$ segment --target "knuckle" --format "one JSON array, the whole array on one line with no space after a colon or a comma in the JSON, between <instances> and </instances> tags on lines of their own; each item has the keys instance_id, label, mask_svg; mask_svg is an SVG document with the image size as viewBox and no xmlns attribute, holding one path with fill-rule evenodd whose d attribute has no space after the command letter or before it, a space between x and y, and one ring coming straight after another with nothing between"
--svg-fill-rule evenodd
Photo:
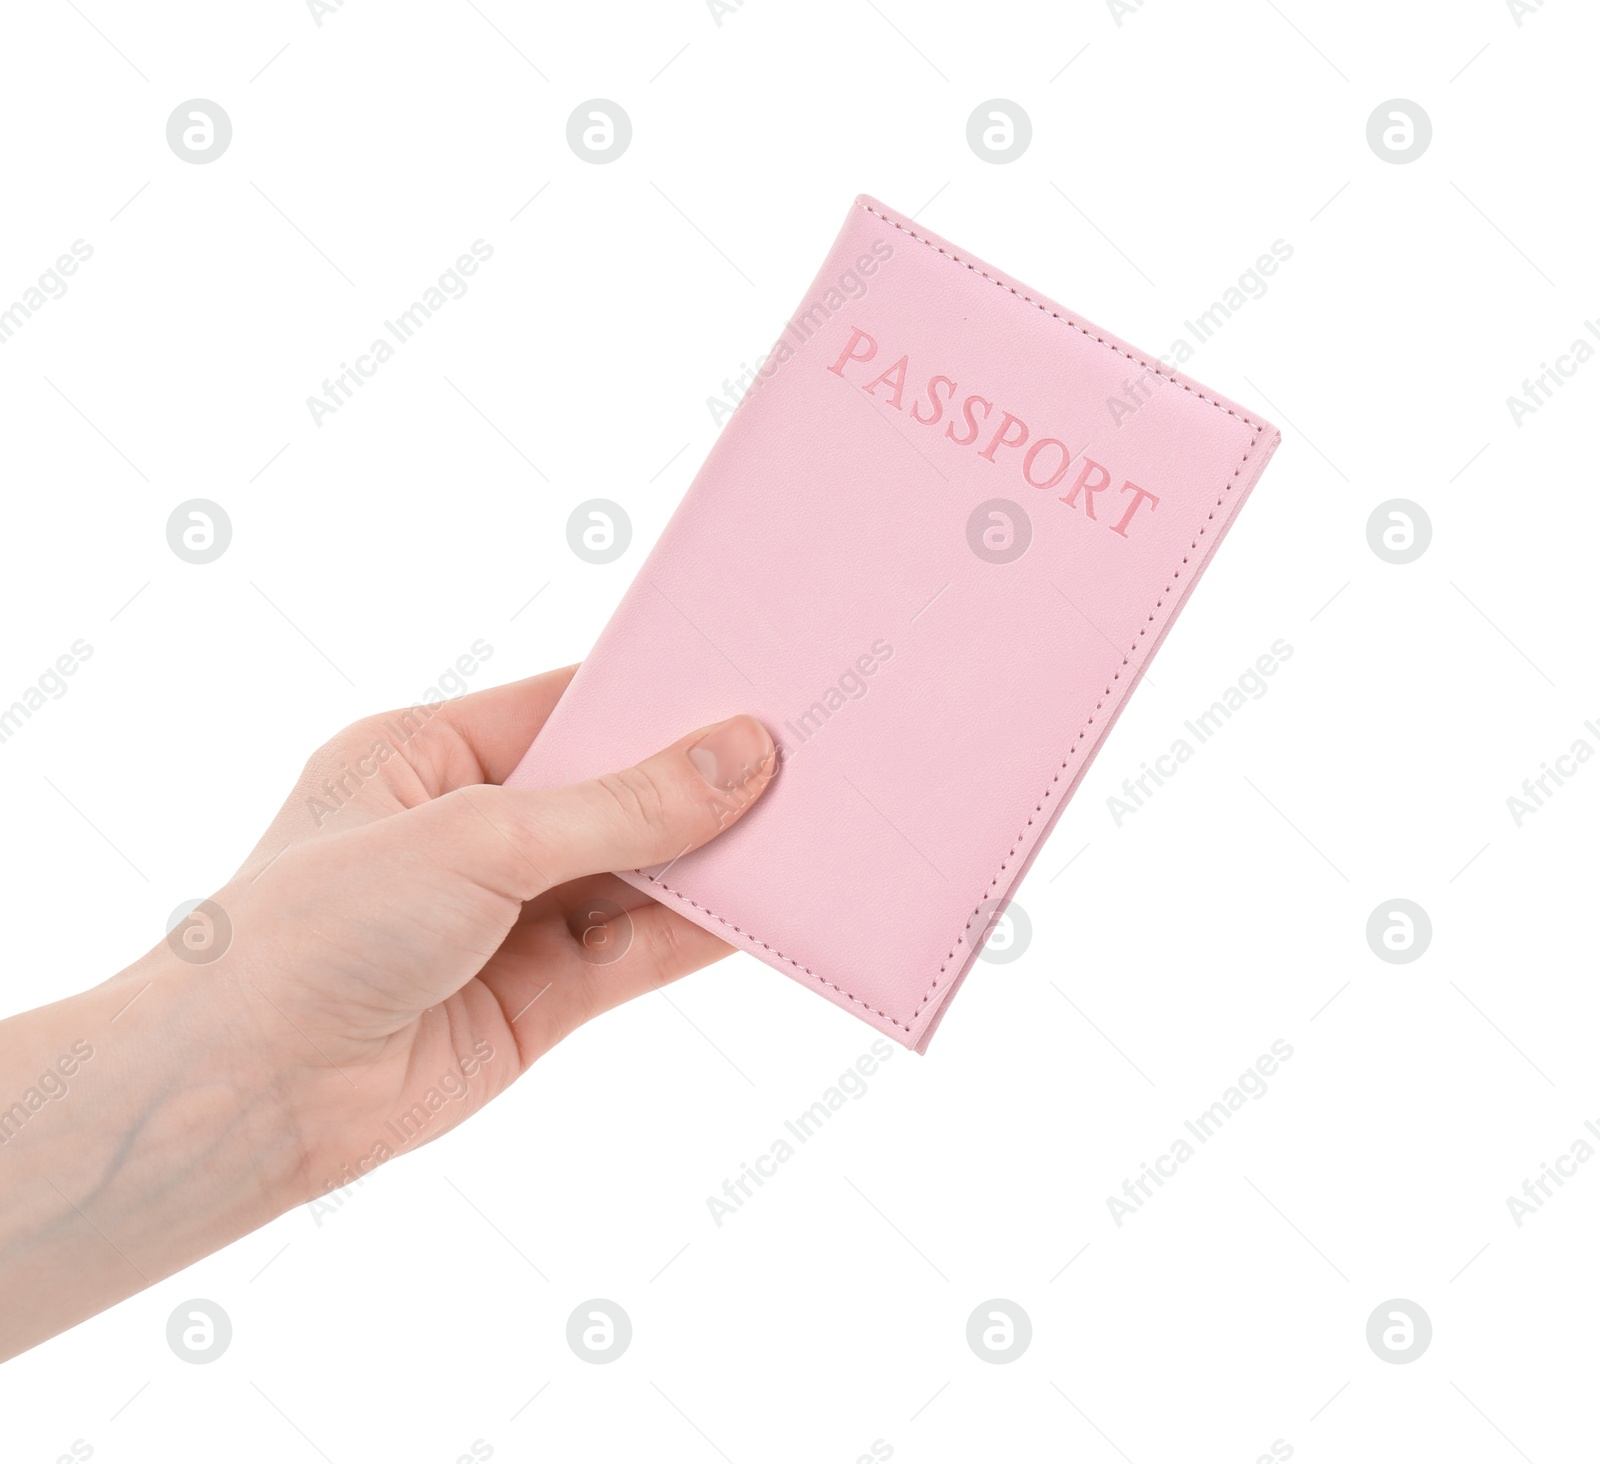
<instances>
[{"instance_id":1,"label":"knuckle","mask_svg":"<svg viewBox=\"0 0 1600 1464\"><path fill-rule=\"evenodd\" d=\"M682 937L682 929L677 920L650 921L645 937L647 967L655 984L664 984L682 972L686 959Z\"/></svg>"},{"instance_id":2,"label":"knuckle","mask_svg":"<svg viewBox=\"0 0 1600 1464\"><path fill-rule=\"evenodd\" d=\"M627 821L656 833L665 832L671 825L671 802L658 780L648 771L639 766L601 776L598 781L603 794L613 803Z\"/></svg>"},{"instance_id":3,"label":"knuckle","mask_svg":"<svg viewBox=\"0 0 1600 1464\"><path fill-rule=\"evenodd\" d=\"M344 752L351 748L368 746L378 733L380 718L376 716L366 716L350 723L334 734L324 745L324 750Z\"/></svg>"},{"instance_id":4,"label":"knuckle","mask_svg":"<svg viewBox=\"0 0 1600 1464\"><path fill-rule=\"evenodd\" d=\"M367 752L381 735L378 717L365 717L345 726L328 738L312 753L305 766L305 774L322 776L330 769L337 769L352 759Z\"/></svg>"},{"instance_id":5,"label":"knuckle","mask_svg":"<svg viewBox=\"0 0 1600 1464\"><path fill-rule=\"evenodd\" d=\"M556 880L551 871L557 867L559 850L552 832L543 819L496 784L466 785L450 790L430 802L429 811L442 820L453 841L481 852L477 856L506 890L518 890L518 898L529 898L534 890L549 887Z\"/></svg>"},{"instance_id":6,"label":"knuckle","mask_svg":"<svg viewBox=\"0 0 1600 1464\"><path fill-rule=\"evenodd\" d=\"M495 826L504 824L505 818L491 806L484 806L474 800L470 793L483 791L460 787L448 791L428 804L427 813L441 824L456 839L467 840L486 819ZM490 801L484 798L483 805Z\"/></svg>"}]
</instances>

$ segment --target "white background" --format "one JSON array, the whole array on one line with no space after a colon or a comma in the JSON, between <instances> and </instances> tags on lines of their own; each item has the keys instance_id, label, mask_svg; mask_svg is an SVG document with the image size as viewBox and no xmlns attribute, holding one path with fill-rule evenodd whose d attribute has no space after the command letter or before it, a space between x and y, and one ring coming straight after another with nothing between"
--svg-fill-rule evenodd
<instances>
[{"instance_id":1,"label":"white background","mask_svg":"<svg viewBox=\"0 0 1600 1464\"><path fill-rule=\"evenodd\" d=\"M705 1203L870 1045L869 1029L744 955L580 1031L479 1120L362 1183L332 1215L297 1211L0 1372L5 1459L44 1463L81 1441L103 1460L454 1461L480 1440L497 1458L854 1461L880 1439L896 1459L1254 1460L1281 1444L1307 1460L1559 1460L1591 1447L1600 1162L1587 1165L1519 1230L1505 1200L1600 1119L1590 925L1597 762L1516 827L1505 800L1600 717L1592 634L1595 362L1519 428L1505 402L1595 315L1591 8L1556 0L1518 26L1504 3L1148 3L1118 25L1105 6L752 0L718 26L700 0L592 6L349 3L318 25L303 5L44 3L7 13L0 305L81 237L94 257L0 349L6 481L0 703L9 704L79 637L94 657L0 752L11 1011L53 1000L111 975L237 867L315 745L357 715L411 702L479 637L494 649L475 686L582 658L716 434L707 400L772 342L859 190L871 193L1157 354L1278 238L1294 257L1185 369L1281 425L1285 443L1024 886L1034 941L1021 961L977 966L925 1059L898 1050L867 1090L719 1230ZM479 237L494 258L347 406L315 426L305 400ZM1120 1228L1106 1202L1278 1038L1294 1048L1268 1089ZM1106 801L1280 637L1294 656L1226 728L1120 828ZM625 505L636 539L621 562L595 568L567 549L567 513L594 496ZM170 510L196 496L224 505L235 540L213 565L184 564L164 542ZM620 102L635 130L625 156L597 167L568 148L566 118L588 97ZM1429 911L1433 944L1411 965L1380 962L1364 936L1369 913L1399 896ZM1397 167L1368 148L1367 116L1390 97L1418 101L1435 127L1426 155ZM1435 537L1420 560L1395 567L1368 549L1368 514L1397 496L1424 506ZM603 1368L568 1350L566 1317L591 1296L626 1308L634 1343ZM234 1342L207 1367L168 1350L166 1317L191 1296L226 1308ZM202 167L168 149L166 117L196 96L227 109L232 146ZM967 1316L995 1296L1030 1314L1032 1347L1002 1367L968 1349ZM967 116L990 97L1027 109L1033 145L1003 167L967 147ZM1390 1297L1428 1312L1432 1346L1404 1367L1368 1348L1366 1318Z\"/></svg>"}]
</instances>

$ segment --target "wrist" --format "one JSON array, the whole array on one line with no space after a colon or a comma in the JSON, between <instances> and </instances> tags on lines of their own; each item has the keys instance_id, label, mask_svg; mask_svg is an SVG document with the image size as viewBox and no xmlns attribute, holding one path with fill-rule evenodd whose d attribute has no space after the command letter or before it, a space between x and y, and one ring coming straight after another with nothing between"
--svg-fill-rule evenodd
<instances>
[{"instance_id":1,"label":"wrist","mask_svg":"<svg viewBox=\"0 0 1600 1464\"><path fill-rule=\"evenodd\" d=\"M261 1016L265 1001L247 975L227 962L191 966L162 943L110 981L74 1000L84 1004L81 1024L90 1031L105 1082L103 1096L124 1109L123 1128L134 1122L149 1158L159 1152L168 1173L182 1176L225 1230L215 1244L225 1244L299 1203L305 1158L291 1093L296 1069L281 1059L275 1034Z\"/></svg>"},{"instance_id":2,"label":"wrist","mask_svg":"<svg viewBox=\"0 0 1600 1464\"><path fill-rule=\"evenodd\" d=\"M248 1016L227 979L217 980L159 948L113 979L78 995L0 1023L0 1073L11 1074L0 1102L0 1167L7 1201L0 1211L0 1357L9 1356L154 1283L260 1226L294 1203L303 1162L297 1134L285 1119L281 1076L250 1040Z\"/></svg>"}]
</instances>

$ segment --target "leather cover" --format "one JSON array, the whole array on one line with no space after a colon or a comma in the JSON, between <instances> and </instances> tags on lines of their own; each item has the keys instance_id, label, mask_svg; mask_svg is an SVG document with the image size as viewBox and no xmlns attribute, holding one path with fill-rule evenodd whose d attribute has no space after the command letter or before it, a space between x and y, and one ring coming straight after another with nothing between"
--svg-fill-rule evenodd
<instances>
[{"instance_id":1,"label":"leather cover","mask_svg":"<svg viewBox=\"0 0 1600 1464\"><path fill-rule=\"evenodd\" d=\"M865 195L856 200L824 265L569 689L508 784L550 787L630 765L694 728L743 711L761 718L780 747L781 771L757 806L726 835L660 869L620 872L632 884L919 1053L1279 441L1274 427Z\"/></svg>"}]
</instances>

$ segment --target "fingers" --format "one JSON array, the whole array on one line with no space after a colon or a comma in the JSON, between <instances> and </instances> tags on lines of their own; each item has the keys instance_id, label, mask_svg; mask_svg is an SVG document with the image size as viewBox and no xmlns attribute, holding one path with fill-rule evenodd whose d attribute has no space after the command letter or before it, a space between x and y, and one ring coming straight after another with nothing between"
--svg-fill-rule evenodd
<instances>
[{"instance_id":1,"label":"fingers","mask_svg":"<svg viewBox=\"0 0 1600 1464\"><path fill-rule=\"evenodd\" d=\"M570 932L572 939L585 942L590 956L556 962L549 944L538 947L538 959L490 962L480 976L495 997L528 1064L587 1021L626 1002L651 993L730 954L733 947L674 912L642 896L644 904L608 921L605 930ZM618 954L614 942L625 943Z\"/></svg>"},{"instance_id":2,"label":"fingers","mask_svg":"<svg viewBox=\"0 0 1600 1464\"><path fill-rule=\"evenodd\" d=\"M238 873L258 872L290 845L387 817L400 809L420 806L451 790L470 784L501 782L513 770L556 705L576 670L575 665L442 703L430 703L366 717L339 732L309 758L293 791Z\"/></svg>"},{"instance_id":3,"label":"fingers","mask_svg":"<svg viewBox=\"0 0 1600 1464\"><path fill-rule=\"evenodd\" d=\"M578 668L574 665L435 704L426 729L453 732L455 736L417 738L416 750L420 757L433 753L446 759L436 770L441 776L441 785L435 792L473 782L501 783L514 770L561 697ZM404 714L392 712L386 720L394 721Z\"/></svg>"},{"instance_id":4,"label":"fingers","mask_svg":"<svg viewBox=\"0 0 1600 1464\"><path fill-rule=\"evenodd\" d=\"M554 998L541 1020L546 1024L550 1046L587 1021L626 1002L651 993L732 953L733 947L669 909L653 902L629 913L629 950L614 963L592 966L580 981L560 983L549 991L547 999Z\"/></svg>"},{"instance_id":5,"label":"fingers","mask_svg":"<svg viewBox=\"0 0 1600 1464\"><path fill-rule=\"evenodd\" d=\"M631 768L558 789L464 788L402 816L420 823L416 833L473 878L502 893L526 900L557 884L595 874L667 863L703 844L739 820L766 788L776 771L776 753L770 736L756 719L741 715L696 732Z\"/></svg>"}]
</instances>

